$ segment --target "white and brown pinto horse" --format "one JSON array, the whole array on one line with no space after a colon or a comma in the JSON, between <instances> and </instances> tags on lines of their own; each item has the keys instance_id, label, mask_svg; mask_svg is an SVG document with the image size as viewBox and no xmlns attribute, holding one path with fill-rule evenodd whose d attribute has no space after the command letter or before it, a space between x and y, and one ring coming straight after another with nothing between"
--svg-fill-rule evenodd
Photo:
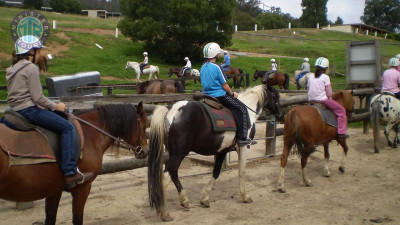
<instances>
[{"instance_id":1,"label":"white and brown pinto horse","mask_svg":"<svg viewBox=\"0 0 400 225\"><path fill-rule=\"evenodd\" d=\"M165 163L165 170L169 173L171 178L177 189L179 196L180 205L186 208L190 208L189 200L183 187L178 177L178 169L183 159L192 151L202 155L215 155L215 161L213 174L209 182L202 190L201 205L208 207L210 206L209 199L211 191L217 178L219 177L222 164L228 152L236 150L239 156L239 195L243 202L249 203L253 201L251 197L245 192L245 175L246 159L245 148L237 146L235 142L235 131L224 131L218 132L214 131L211 120L204 107L197 101L179 101L168 107L162 106L158 106L153 114L150 127L150 151L148 159L148 186L150 205L156 209L162 220L167 221L172 220L171 216L165 211L165 195L163 182L164 178L163 162L164 160L164 146L168 152L169 158ZM239 94L239 99L255 112L249 110L250 122L251 126L248 130L249 134L254 126L255 122L264 108L268 109L272 113L276 115L279 119L283 118L279 108L279 94L274 88L264 85L259 85Z\"/></svg>"}]
</instances>

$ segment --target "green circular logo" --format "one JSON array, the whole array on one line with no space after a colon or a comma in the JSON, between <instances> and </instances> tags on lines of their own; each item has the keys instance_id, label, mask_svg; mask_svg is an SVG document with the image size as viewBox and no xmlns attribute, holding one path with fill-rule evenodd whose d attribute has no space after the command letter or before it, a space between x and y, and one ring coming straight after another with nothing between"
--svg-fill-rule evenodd
<instances>
[{"instance_id":1,"label":"green circular logo","mask_svg":"<svg viewBox=\"0 0 400 225\"><path fill-rule=\"evenodd\" d=\"M46 18L41 13L31 10L27 10L29 11L24 11L16 15L11 23L10 30L12 40L15 42L20 38L26 36L33 36L40 40L43 44L47 40L50 34L50 27L48 22Z\"/></svg>"}]
</instances>

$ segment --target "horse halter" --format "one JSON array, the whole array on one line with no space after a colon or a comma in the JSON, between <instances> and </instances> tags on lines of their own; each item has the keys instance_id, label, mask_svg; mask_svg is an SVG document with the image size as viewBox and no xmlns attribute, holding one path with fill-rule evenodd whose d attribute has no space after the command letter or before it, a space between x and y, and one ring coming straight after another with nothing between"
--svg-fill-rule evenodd
<instances>
[{"instance_id":1,"label":"horse halter","mask_svg":"<svg viewBox=\"0 0 400 225\"><path fill-rule=\"evenodd\" d=\"M276 100L276 94L272 91L268 89L270 88L266 87L266 91L271 94L271 95L273 99L274 100L278 115L277 114L278 119L280 117L282 117L282 115L280 111L279 110L279 101Z\"/></svg>"},{"instance_id":2,"label":"horse halter","mask_svg":"<svg viewBox=\"0 0 400 225\"><path fill-rule=\"evenodd\" d=\"M141 138L141 127L139 117L138 120L137 119L139 130L139 145L135 147L128 143L124 140L118 137L116 137L94 125L85 120L82 119L70 113L67 114L72 118L76 119L81 122L85 124L90 126L98 131L103 134L109 137L114 140L114 143L118 144L118 148L119 147L126 149L132 153L133 152L137 158L145 158L141 156L145 155L144 154L142 147L140 146Z\"/></svg>"}]
</instances>

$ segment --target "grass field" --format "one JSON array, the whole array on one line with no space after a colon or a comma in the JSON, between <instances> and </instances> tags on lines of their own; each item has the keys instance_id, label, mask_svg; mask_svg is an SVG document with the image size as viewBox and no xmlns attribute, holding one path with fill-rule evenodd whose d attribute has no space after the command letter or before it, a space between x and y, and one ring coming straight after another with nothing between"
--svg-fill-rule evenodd
<instances>
[{"instance_id":1,"label":"grass field","mask_svg":"<svg viewBox=\"0 0 400 225\"><path fill-rule=\"evenodd\" d=\"M93 19L83 16L58 14L46 12L42 12L51 24L55 20L57 24L57 29L52 29L50 37L46 43L45 53L50 53L54 55L54 60L49 61L49 71L42 76L42 83L45 84L44 80L46 76L56 76L88 71L99 71L102 77L102 84L132 83L135 76L134 70L124 70L126 61L143 61L142 53L144 50L140 42L133 42L122 35L115 39L114 35L118 20ZM311 29L280 29L274 30L257 31L256 34L269 35L278 35L283 37L251 36L256 32L236 33L233 37L233 45L226 48L231 51L250 52L272 55L269 57L232 57L231 66L240 68L246 73L253 74L255 70L267 70L270 64L269 60L273 57L277 59L280 71L287 73L292 77L295 70L299 69L304 57L310 58L311 65L320 56L328 57L332 66L336 65L336 72L346 73L346 42L352 40L371 40L375 37L331 31ZM13 43L9 35L10 24L14 16L23 10L12 8L0 8L0 41L0 86L5 86L5 69L11 65L11 59L10 55L13 49ZM400 53L400 45L388 45L384 43L399 43L388 40L381 39L381 61L384 69L388 59L396 54ZM150 63L159 66L161 79L167 79L167 72L170 67L180 67L186 63L182 60L182 65L174 65L166 64L164 60L154 55L149 55ZM343 84L346 80L342 77L332 77L332 83L337 84ZM201 89L201 85L188 82L187 89ZM199 69L203 62L192 62L194 68ZM0 91L0 100L6 99L6 91ZM335 89L344 88L344 85L335 85ZM103 50L97 48L95 44L102 46ZM289 89L294 89L294 83Z\"/></svg>"}]
</instances>

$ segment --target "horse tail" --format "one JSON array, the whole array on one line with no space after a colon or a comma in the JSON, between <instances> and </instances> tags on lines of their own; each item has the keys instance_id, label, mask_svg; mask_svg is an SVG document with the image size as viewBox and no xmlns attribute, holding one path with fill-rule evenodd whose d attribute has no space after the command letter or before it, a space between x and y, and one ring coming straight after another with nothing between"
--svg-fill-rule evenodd
<instances>
[{"instance_id":1,"label":"horse tail","mask_svg":"<svg viewBox=\"0 0 400 225\"><path fill-rule=\"evenodd\" d=\"M301 131L296 110L291 110L288 114L285 121L285 128L287 128L288 129L284 129L284 142L288 141L292 143L295 143L297 147L297 152L301 154L302 153L304 148L303 144Z\"/></svg>"},{"instance_id":2,"label":"horse tail","mask_svg":"<svg viewBox=\"0 0 400 225\"><path fill-rule=\"evenodd\" d=\"M379 151L380 135L379 136L380 122L380 109L381 105L380 101L380 97L377 97L371 104L371 112L370 117L372 125L373 131L374 141L374 145L375 153L378 153Z\"/></svg>"},{"instance_id":3,"label":"horse tail","mask_svg":"<svg viewBox=\"0 0 400 225\"><path fill-rule=\"evenodd\" d=\"M287 90L289 89L289 85L290 79L289 75L286 73L284 73L285 78L284 89Z\"/></svg>"},{"instance_id":4,"label":"horse tail","mask_svg":"<svg viewBox=\"0 0 400 225\"><path fill-rule=\"evenodd\" d=\"M47 72L48 68L47 59L46 57L43 57L44 65L44 72Z\"/></svg>"},{"instance_id":5,"label":"horse tail","mask_svg":"<svg viewBox=\"0 0 400 225\"><path fill-rule=\"evenodd\" d=\"M157 212L163 212L165 205L164 193L163 180L163 174L164 152L163 147L165 135L164 132L165 126L164 121L166 114L169 110L164 106L158 106L154 111L151 121L149 138L150 142L149 146L150 150L148 157L148 189L150 205L152 208L156 208Z\"/></svg>"},{"instance_id":6,"label":"horse tail","mask_svg":"<svg viewBox=\"0 0 400 225\"><path fill-rule=\"evenodd\" d=\"M182 84L180 82L176 81L175 80L174 84L176 88L176 93L184 93L184 89Z\"/></svg>"}]
</instances>

